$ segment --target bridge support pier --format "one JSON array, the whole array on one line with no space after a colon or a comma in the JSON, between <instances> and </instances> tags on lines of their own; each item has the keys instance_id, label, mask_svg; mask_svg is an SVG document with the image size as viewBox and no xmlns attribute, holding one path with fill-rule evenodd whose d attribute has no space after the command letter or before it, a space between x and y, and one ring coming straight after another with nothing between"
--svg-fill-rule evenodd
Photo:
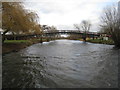
<instances>
[{"instance_id":1,"label":"bridge support pier","mask_svg":"<svg viewBox=\"0 0 120 90\"><path fill-rule=\"evenodd\" d=\"M93 41L95 39L93 34Z\"/></svg>"},{"instance_id":2,"label":"bridge support pier","mask_svg":"<svg viewBox=\"0 0 120 90\"><path fill-rule=\"evenodd\" d=\"M41 34L40 39L40 43L43 43L42 36Z\"/></svg>"},{"instance_id":3,"label":"bridge support pier","mask_svg":"<svg viewBox=\"0 0 120 90\"><path fill-rule=\"evenodd\" d=\"M47 37L47 42L49 42L49 37Z\"/></svg>"},{"instance_id":4,"label":"bridge support pier","mask_svg":"<svg viewBox=\"0 0 120 90\"><path fill-rule=\"evenodd\" d=\"M47 42L49 42L49 35L47 35L46 38Z\"/></svg>"}]
</instances>

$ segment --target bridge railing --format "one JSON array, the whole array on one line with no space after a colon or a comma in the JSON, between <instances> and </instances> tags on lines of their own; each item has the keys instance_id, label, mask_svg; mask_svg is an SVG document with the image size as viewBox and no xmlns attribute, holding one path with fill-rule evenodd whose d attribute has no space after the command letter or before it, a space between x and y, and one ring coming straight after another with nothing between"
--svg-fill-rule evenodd
<instances>
[{"instance_id":1,"label":"bridge railing","mask_svg":"<svg viewBox=\"0 0 120 90\"><path fill-rule=\"evenodd\" d=\"M82 31L74 30L56 30L54 31L44 31L44 33L58 33L63 32L61 33L68 32L73 32L80 33Z\"/></svg>"},{"instance_id":2,"label":"bridge railing","mask_svg":"<svg viewBox=\"0 0 120 90\"><path fill-rule=\"evenodd\" d=\"M76 33L85 33L83 31L75 30L53 30L55 31L49 30L51 31L45 31L42 33L68 33L66 32L73 33L71 32ZM95 34L95 35L99 33L93 32L87 32L87 34Z\"/></svg>"}]
</instances>

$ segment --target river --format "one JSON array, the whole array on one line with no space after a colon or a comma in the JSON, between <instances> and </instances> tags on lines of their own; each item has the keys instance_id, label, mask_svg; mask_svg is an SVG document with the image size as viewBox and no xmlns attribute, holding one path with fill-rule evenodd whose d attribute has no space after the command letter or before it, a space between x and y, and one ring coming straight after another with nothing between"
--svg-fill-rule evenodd
<instances>
[{"instance_id":1,"label":"river","mask_svg":"<svg viewBox=\"0 0 120 90\"><path fill-rule=\"evenodd\" d=\"M3 56L2 64L3 74L2 83L3 81L3 88L8 88L6 87L13 88L117 88L118 86L118 67L119 51L114 49L113 50L113 45L96 44L90 43L85 43L81 41L73 40L54 40L56 41L45 42L42 44L40 43L32 45L18 52L14 52L7 54Z\"/></svg>"}]
</instances>

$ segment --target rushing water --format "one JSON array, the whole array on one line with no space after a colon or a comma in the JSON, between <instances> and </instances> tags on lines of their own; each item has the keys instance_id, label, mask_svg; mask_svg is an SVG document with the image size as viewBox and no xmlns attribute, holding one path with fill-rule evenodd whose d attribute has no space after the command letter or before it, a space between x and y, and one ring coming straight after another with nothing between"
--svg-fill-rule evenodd
<instances>
[{"instance_id":1,"label":"rushing water","mask_svg":"<svg viewBox=\"0 0 120 90\"><path fill-rule=\"evenodd\" d=\"M81 88L103 88L118 87L118 68L117 66L119 57L118 52L118 50L114 50L112 45L95 44L89 43L85 43L80 41L68 40L56 40L54 41L49 42L45 42L42 44L38 43L33 45L18 52L13 52L5 55L4 54L2 64L3 62L3 88L9 87L10 88L39 88L76 88L74 87Z\"/></svg>"}]
</instances>

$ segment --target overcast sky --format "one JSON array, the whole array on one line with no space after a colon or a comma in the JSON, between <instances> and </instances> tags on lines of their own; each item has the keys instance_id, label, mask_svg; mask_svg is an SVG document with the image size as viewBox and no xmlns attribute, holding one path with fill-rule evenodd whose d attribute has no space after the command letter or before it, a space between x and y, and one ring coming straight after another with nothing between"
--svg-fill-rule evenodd
<instances>
[{"instance_id":1,"label":"overcast sky","mask_svg":"<svg viewBox=\"0 0 120 90\"><path fill-rule=\"evenodd\" d=\"M29 0L29 1L27 0L27 2L25 4L26 9L29 9L36 12L39 16L40 18L39 20L41 25L43 25L43 24L52 26L53 25L57 27L57 29L62 30L60 29L67 30L70 29L68 30L74 29L73 24L77 24L78 22L78 24L83 20L90 20L92 24L91 32L92 31L98 31L99 18L102 13L103 8L109 5L115 4L120 0Z\"/></svg>"}]
</instances>

